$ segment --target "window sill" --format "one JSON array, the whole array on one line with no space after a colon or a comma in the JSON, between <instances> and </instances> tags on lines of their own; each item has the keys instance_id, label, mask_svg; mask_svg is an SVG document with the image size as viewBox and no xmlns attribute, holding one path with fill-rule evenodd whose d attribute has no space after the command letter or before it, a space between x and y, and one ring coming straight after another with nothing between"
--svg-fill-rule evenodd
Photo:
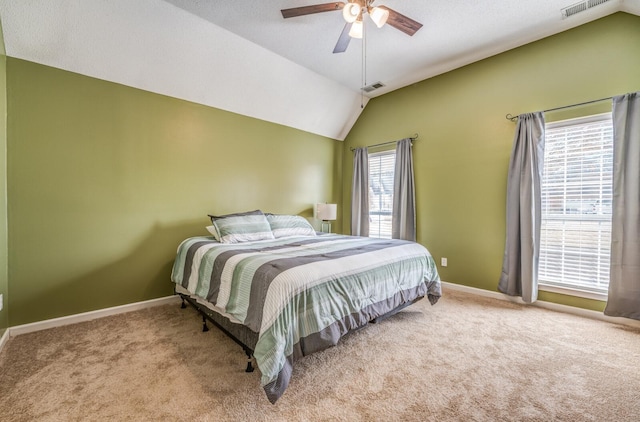
<instances>
[{"instance_id":1,"label":"window sill","mask_svg":"<svg viewBox=\"0 0 640 422\"><path fill-rule=\"evenodd\" d=\"M539 290L553 293L557 293L572 296L596 300L603 301L607 301L608 296L607 293L583 290L576 288L561 287L554 285L546 284L543 282L539 281L538 286Z\"/></svg>"}]
</instances>

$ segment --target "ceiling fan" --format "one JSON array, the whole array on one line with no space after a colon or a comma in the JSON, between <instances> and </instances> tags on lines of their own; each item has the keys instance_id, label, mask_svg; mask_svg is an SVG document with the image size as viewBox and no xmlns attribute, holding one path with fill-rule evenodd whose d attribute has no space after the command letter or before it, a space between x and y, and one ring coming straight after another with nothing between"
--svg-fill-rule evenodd
<instances>
[{"instance_id":1,"label":"ceiling fan","mask_svg":"<svg viewBox=\"0 0 640 422\"><path fill-rule=\"evenodd\" d=\"M423 26L422 24L399 13L385 6L373 6L374 0L349 0L345 3L341 2L337 2L318 4L307 6L284 9L281 10L283 18L289 18L324 12L342 10L346 23L332 53L340 53L346 51L351 38L362 38L363 30L363 14L368 14L375 24L380 28L386 23L412 37Z\"/></svg>"}]
</instances>

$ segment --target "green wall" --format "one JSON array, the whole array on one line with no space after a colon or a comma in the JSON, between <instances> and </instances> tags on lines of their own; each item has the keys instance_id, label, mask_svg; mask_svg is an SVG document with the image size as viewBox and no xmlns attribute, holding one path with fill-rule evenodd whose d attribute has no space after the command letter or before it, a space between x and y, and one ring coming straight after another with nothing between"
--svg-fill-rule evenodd
<instances>
[{"instance_id":1,"label":"green wall","mask_svg":"<svg viewBox=\"0 0 640 422\"><path fill-rule=\"evenodd\" d=\"M416 188L418 241L426 246L439 264L441 257L448 257L448 267L439 269L442 280L488 290L496 291L501 270L505 236L505 198L508 164L516 125L504 118L507 113L516 115L640 90L640 17L618 13L605 18L492 57L371 100L345 141L343 195L343 203L349 204L352 172L352 155L348 148L394 140L419 133L419 138L414 144L414 165ZM541 292L540 299L569 305L601 310L604 303ZM349 209L344 208L343 221L350 221ZM554 120L554 113L547 113L547 120ZM573 113L587 111L574 108Z\"/></svg>"},{"instance_id":2,"label":"green wall","mask_svg":"<svg viewBox=\"0 0 640 422\"><path fill-rule=\"evenodd\" d=\"M172 291L170 272L177 246L186 237L206 234L207 213L223 214L260 208L267 212L300 214L311 218L313 203L340 200L341 181L334 178L342 159L342 142L278 125L12 58L7 58L8 138L8 186L10 326L170 295Z\"/></svg>"},{"instance_id":3,"label":"green wall","mask_svg":"<svg viewBox=\"0 0 640 422\"><path fill-rule=\"evenodd\" d=\"M4 298L3 308L0 312L0 337L8 326L8 280L7 257L8 252L7 237L7 185L6 181L7 177L6 164L7 135L6 114L7 97L6 84L6 56L2 28L0 25L0 294L3 294Z\"/></svg>"}]
</instances>

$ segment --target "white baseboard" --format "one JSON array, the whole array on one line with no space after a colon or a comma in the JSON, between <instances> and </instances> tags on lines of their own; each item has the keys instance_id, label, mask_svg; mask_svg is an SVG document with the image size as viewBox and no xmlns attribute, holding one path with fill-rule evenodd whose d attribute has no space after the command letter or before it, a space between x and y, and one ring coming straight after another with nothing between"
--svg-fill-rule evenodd
<instances>
[{"instance_id":1,"label":"white baseboard","mask_svg":"<svg viewBox=\"0 0 640 422\"><path fill-rule=\"evenodd\" d=\"M510 296L497 291L491 291L463 285L442 281L442 286L448 289L461 291L481 296L493 298L529 306L535 306L555 311L572 314L588 318L595 319L611 323L625 325L637 328L640 328L640 321L628 318L607 316L600 312L556 303L543 301L537 301L531 304L527 304L519 297Z\"/></svg>"},{"instance_id":2,"label":"white baseboard","mask_svg":"<svg viewBox=\"0 0 640 422\"><path fill-rule=\"evenodd\" d=\"M4 346L8 341L10 336L10 330L8 329L6 329L3 334L0 338L0 352L1 352Z\"/></svg>"},{"instance_id":3,"label":"white baseboard","mask_svg":"<svg viewBox=\"0 0 640 422\"><path fill-rule=\"evenodd\" d=\"M173 303L179 303L180 299L176 295L108 308L57 318L20 325L7 328L0 339L0 353L10 337L51 328L73 324L92 320L104 317L138 310ZM617 324L640 328L640 322L629 318L611 317L599 312L550 302L538 301L532 304L526 304L521 298L509 296L499 292L486 290L459 284L442 281L442 286L447 289L461 291L477 295L526 305L535 306L555 311L567 313Z\"/></svg>"},{"instance_id":4,"label":"white baseboard","mask_svg":"<svg viewBox=\"0 0 640 422\"><path fill-rule=\"evenodd\" d=\"M98 310L56 318L10 327L6 330L5 335L8 333L12 337L19 335L42 330L57 327L88 321L109 316L138 310L172 303L178 303L180 300L178 296L173 295L166 297L139 302L118 306ZM0 346L3 344L0 340Z\"/></svg>"}]
</instances>

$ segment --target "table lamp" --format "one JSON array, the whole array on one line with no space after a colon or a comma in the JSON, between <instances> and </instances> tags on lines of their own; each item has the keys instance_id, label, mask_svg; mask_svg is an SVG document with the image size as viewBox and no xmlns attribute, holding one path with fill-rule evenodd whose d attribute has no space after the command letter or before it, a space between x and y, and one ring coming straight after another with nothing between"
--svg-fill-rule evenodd
<instances>
[{"instance_id":1,"label":"table lamp","mask_svg":"<svg viewBox=\"0 0 640 422\"><path fill-rule=\"evenodd\" d=\"M325 232L325 224L328 228L328 233L331 233L331 225L330 221L336 220L337 216L337 204L318 203L316 207L317 212L316 213L318 219L322 220L321 232Z\"/></svg>"}]
</instances>

